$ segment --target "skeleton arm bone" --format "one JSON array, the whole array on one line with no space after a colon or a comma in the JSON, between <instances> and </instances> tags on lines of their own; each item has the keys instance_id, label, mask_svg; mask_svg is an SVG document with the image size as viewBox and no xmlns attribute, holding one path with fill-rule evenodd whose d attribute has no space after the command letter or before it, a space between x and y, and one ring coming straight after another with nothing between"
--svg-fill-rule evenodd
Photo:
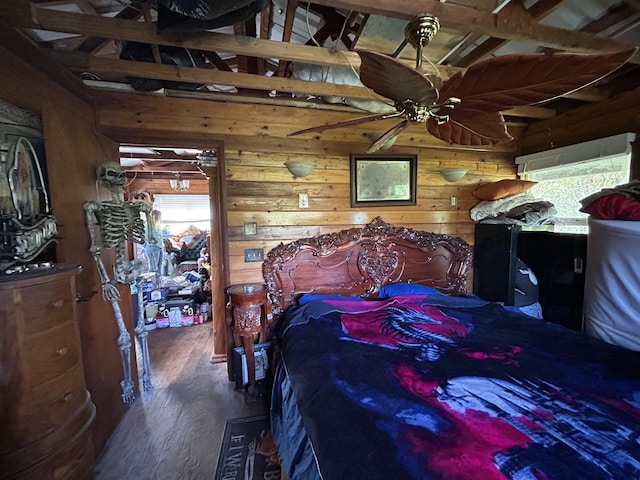
<instances>
[{"instance_id":1,"label":"skeleton arm bone","mask_svg":"<svg viewBox=\"0 0 640 480\"><path fill-rule=\"evenodd\" d=\"M140 208L144 211L145 215L146 222L147 228L147 243L154 245L157 243L154 235L153 234L153 228L156 227L152 224L151 211L148 205L144 204L140 204L141 206Z\"/></svg>"},{"instance_id":2,"label":"skeleton arm bone","mask_svg":"<svg viewBox=\"0 0 640 480\"><path fill-rule=\"evenodd\" d=\"M101 206L96 202L86 202L83 206L85 212L87 225L91 243L90 250L98 271L101 280L102 290L102 295L104 300L111 302L119 300L120 296L119 292L116 287L112 284L100 255L101 253L101 249L96 240L96 229L95 231L96 219L95 213Z\"/></svg>"}]
</instances>

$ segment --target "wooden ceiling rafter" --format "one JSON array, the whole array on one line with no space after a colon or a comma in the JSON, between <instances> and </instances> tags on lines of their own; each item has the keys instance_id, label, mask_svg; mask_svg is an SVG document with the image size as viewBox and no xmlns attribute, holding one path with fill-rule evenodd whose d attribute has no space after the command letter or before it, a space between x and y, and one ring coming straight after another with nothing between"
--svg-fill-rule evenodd
<instances>
[{"instance_id":1,"label":"wooden ceiling rafter","mask_svg":"<svg viewBox=\"0 0 640 480\"><path fill-rule=\"evenodd\" d=\"M300 61L332 66L359 66L359 57L353 52L344 52L337 54L331 50L263 39L242 37L214 32L203 32L186 36L166 33L158 34L153 27L129 20L86 15L45 9L32 4L11 3L12 7L0 7L0 12L15 25L24 28L32 28L91 36L118 38L125 40L159 44L261 57L266 56L291 61ZM425 0L426 4L434 3L434 7L450 16L449 10L442 10L442 6L446 5L472 22L478 21L476 30L486 35L507 39L535 43L543 47L586 52L597 52L622 49L629 46L623 42L586 33L545 26L530 21L521 26L526 30L519 31L519 24L508 28L509 21L500 17L500 13L479 16L480 12L452 4L442 4ZM323 4L343 3L330 0L317 0ZM349 4L359 5L360 0L349 0ZM382 0L371 0L375 5ZM496 26L489 26L493 22L499 22ZM448 24L441 18L441 24ZM637 54L633 61L639 61ZM397 0L402 3L408 0Z\"/></svg>"},{"instance_id":2,"label":"wooden ceiling rafter","mask_svg":"<svg viewBox=\"0 0 640 480\"><path fill-rule=\"evenodd\" d=\"M35 28L39 26L46 29L59 30L93 36L105 35L101 32L111 31L113 35L126 40L147 43L156 39L160 44L202 49L209 51L224 51L232 53L258 56L283 57L289 60L333 66L359 66L359 57L353 52L342 52L338 54L333 50L259 39L250 39L246 37L237 37L233 35L208 32L187 37L164 35L157 35L151 26L127 20L90 17L83 15L45 10L35 7L35 15L26 15L24 7L20 16L14 11L9 12L14 21L25 27ZM441 70L443 77L447 78L458 69L444 66Z\"/></svg>"},{"instance_id":3,"label":"wooden ceiling rafter","mask_svg":"<svg viewBox=\"0 0 640 480\"><path fill-rule=\"evenodd\" d=\"M164 162L160 160L155 160L135 166L124 167L126 171L145 171L158 173L160 172L180 174L200 174L199 170L195 164L190 162Z\"/></svg>"},{"instance_id":4,"label":"wooden ceiling rafter","mask_svg":"<svg viewBox=\"0 0 640 480\"><path fill-rule=\"evenodd\" d=\"M232 85L252 90L290 92L320 96L334 96L370 100L374 99L372 92L365 87L308 81L277 77L266 77L248 74L163 65L105 58L100 58L85 56L81 58L76 54L70 55L57 52L54 56L56 60L76 71L90 71L102 74L117 73L138 77L173 80L178 81L189 81L193 83ZM545 118L553 114L546 107L517 107L505 112L511 116ZM578 92L570 96L578 96Z\"/></svg>"},{"instance_id":5,"label":"wooden ceiling rafter","mask_svg":"<svg viewBox=\"0 0 640 480\"><path fill-rule=\"evenodd\" d=\"M282 38L282 42L286 44L290 43L292 34L296 11L298 6L298 0L288 0L285 15L285 19ZM277 76L284 77L285 75L287 64L287 60L283 59L279 59L278 67L277 72Z\"/></svg>"},{"instance_id":6,"label":"wooden ceiling rafter","mask_svg":"<svg viewBox=\"0 0 640 480\"><path fill-rule=\"evenodd\" d=\"M127 76L208 85L197 92L182 92L208 98L236 97L228 101L300 103L301 94L316 97L337 97L371 100L373 94L367 88L285 78L285 66L290 62L358 68L361 60L354 51L318 47L311 39L306 46L301 44L308 36L295 33L296 42L291 44L296 10L300 13L302 7L297 0L287 1L282 40L272 40L273 6L269 5L260 14L260 22L256 26L256 17L234 25L234 34L211 31L183 33L158 33L147 17L147 23L140 21L140 14L123 4L118 12L112 2L100 1L92 13L80 13L44 8L63 4L82 3L90 4L95 0L39 0L31 2L7 0L0 5L0 15L13 25L70 35L67 47L59 40L50 41L47 51L51 58L77 73L95 72L106 88L108 82L127 83ZM304 6L314 13L313 26L318 43L339 38L349 49L354 36L356 42L369 15L380 15L408 20L420 13L429 12L439 18L444 38L463 38L453 50L445 41L431 45L452 65L438 66L445 80L468 65L489 56L509 42L523 42L534 46L537 51L563 51L592 53L621 49L629 46L622 35L639 23L640 0L627 0L595 18L579 31L559 28L544 20L551 13L569 2L561 0L537 0L527 10L523 0L457 0L453 3L430 0L317 0ZM602 102L628 88L638 88L630 78L640 62L640 57L637 53L632 61L602 82L566 96L572 101L563 100L503 112L512 124L515 119L542 120L548 120L565 111L587 102ZM208 61L204 69L117 59L105 47L112 39L192 49L203 52ZM234 94L224 87L219 95L211 91L218 85L235 87ZM415 60L400 60L413 66ZM92 88L100 88L100 82L93 82ZM163 95L173 95L168 89Z\"/></svg>"},{"instance_id":7,"label":"wooden ceiling rafter","mask_svg":"<svg viewBox=\"0 0 640 480\"><path fill-rule=\"evenodd\" d=\"M168 180L181 178L185 180L206 180L206 175L201 171L184 172L186 171L177 172L174 170L170 170L164 171L153 168L148 170L141 170L130 167L122 167L128 179L135 180L145 179L150 180L154 179L161 180Z\"/></svg>"},{"instance_id":8,"label":"wooden ceiling rafter","mask_svg":"<svg viewBox=\"0 0 640 480\"><path fill-rule=\"evenodd\" d=\"M470 52L454 62L455 66L466 67L489 56L499 48L507 43L506 39L490 37L478 45ZM527 11L530 16L537 21L548 15L560 6L566 0L540 0L530 7ZM455 54L456 50L462 52L478 40L482 35L474 33L468 35L468 40L463 42L452 51L448 58L452 58ZM504 8L513 8L514 2L510 1ZM520 2L517 2L519 6L515 8L524 8Z\"/></svg>"},{"instance_id":9,"label":"wooden ceiling rafter","mask_svg":"<svg viewBox=\"0 0 640 480\"><path fill-rule=\"evenodd\" d=\"M260 25L257 36L258 38L267 39L269 38L269 29L271 14L271 3L268 3L264 10L260 13ZM269 69L267 60L263 58L258 58L257 73L259 75L264 75L271 69Z\"/></svg>"},{"instance_id":10,"label":"wooden ceiling rafter","mask_svg":"<svg viewBox=\"0 0 640 480\"><path fill-rule=\"evenodd\" d=\"M187 163L197 163L198 160L196 154L179 154L174 150L167 149L163 151L161 150L154 154L136 153L132 153L128 155L125 153L120 153L120 158L124 160L134 161L138 161L144 164L150 162L167 164L176 162Z\"/></svg>"},{"instance_id":11,"label":"wooden ceiling rafter","mask_svg":"<svg viewBox=\"0 0 640 480\"><path fill-rule=\"evenodd\" d=\"M76 49L79 51L90 54L98 51L109 43L112 40L98 37L86 37L83 41ZM128 6L117 13L114 18L130 20L137 20L142 17L142 10Z\"/></svg>"},{"instance_id":12,"label":"wooden ceiling rafter","mask_svg":"<svg viewBox=\"0 0 640 480\"><path fill-rule=\"evenodd\" d=\"M483 35L509 40L535 44L556 49L587 53L600 52L604 50L619 50L629 46L618 41L589 34L540 24L529 17L521 16L515 19L501 11L495 13L483 11L461 5L433 0L422 0L418 2L411 0L315 0L316 4L393 17L409 19L426 11L438 18L441 24L452 30L467 32L472 25L473 30Z\"/></svg>"}]
</instances>

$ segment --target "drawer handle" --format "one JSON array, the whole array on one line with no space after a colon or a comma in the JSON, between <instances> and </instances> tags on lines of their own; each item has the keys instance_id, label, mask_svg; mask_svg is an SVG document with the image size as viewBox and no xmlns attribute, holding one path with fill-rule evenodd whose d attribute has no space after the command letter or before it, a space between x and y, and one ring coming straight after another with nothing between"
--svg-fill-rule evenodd
<instances>
[{"instance_id":1,"label":"drawer handle","mask_svg":"<svg viewBox=\"0 0 640 480\"><path fill-rule=\"evenodd\" d=\"M65 303L64 299L58 299L60 300L56 300L52 301L50 305L54 308L61 308L63 307Z\"/></svg>"},{"instance_id":2,"label":"drawer handle","mask_svg":"<svg viewBox=\"0 0 640 480\"><path fill-rule=\"evenodd\" d=\"M63 356L67 354L69 350L70 349L66 346L62 346L56 350L57 355L59 356Z\"/></svg>"},{"instance_id":3,"label":"drawer handle","mask_svg":"<svg viewBox=\"0 0 640 480\"><path fill-rule=\"evenodd\" d=\"M65 402L69 402L73 397L73 393L71 392L69 392L64 395L63 400Z\"/></svg>"}]
</instances>

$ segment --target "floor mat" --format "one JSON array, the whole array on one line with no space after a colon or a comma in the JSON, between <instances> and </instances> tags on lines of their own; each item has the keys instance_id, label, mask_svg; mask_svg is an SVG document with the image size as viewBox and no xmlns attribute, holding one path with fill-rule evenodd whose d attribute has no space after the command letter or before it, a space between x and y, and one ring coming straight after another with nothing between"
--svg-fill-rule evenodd
<instances>
[{"instance_id":1,"label":"floor mat","mask_svg":"<svg viewBox=\"0 0 640 480\"><path fill-rule=\"evenodd\" d=\"M271 438L269 419L267 415L231 419L226 422L224 434L215 474L214 480L262 480L266 479L275 480L280 479L280 467Z\"/></svg>"}]
</instances>

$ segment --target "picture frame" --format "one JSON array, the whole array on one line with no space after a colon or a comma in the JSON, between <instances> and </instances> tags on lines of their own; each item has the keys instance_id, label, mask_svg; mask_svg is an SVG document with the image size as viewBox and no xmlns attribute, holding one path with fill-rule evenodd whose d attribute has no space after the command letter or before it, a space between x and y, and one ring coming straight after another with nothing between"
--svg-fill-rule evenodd
<instances>
[{"instance_id":1,"label":"picture frame","mask_svg":"<svg viewBox=\"0 0 640 480\"><path fill-rule=\"evenodd\" d=\"M416 205L417 167L417 155L413 154L394 155L380 154L351 154L350 161L351 207L366 207Z\"/></svg>"}]
</instances>

